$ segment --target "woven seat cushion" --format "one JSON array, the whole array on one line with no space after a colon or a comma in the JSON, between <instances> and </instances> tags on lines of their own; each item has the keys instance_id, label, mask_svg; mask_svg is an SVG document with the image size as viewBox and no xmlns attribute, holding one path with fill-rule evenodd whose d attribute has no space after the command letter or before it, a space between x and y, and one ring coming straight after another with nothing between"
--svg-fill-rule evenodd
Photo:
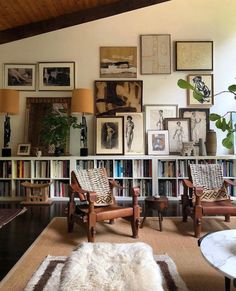
<instances>
[{"instance_id":1,"label":"woven seat cushion","mask_svg":"<svg viewBox=\"0 0 236 291\"><path fill-rule=\"evenodd\" d=\"M100 206L105 206L113 204L113 198L110 187L108 178L105 173L106 173L105 169L101 168L96 168L94 169L80 170L74 171L75 174L79 184L82 189L85 190L89 191L96 192L96 201L93 205Z\"/></svg>"},{"instance_id":2,"label":"woven seat cushion","mask_svg":"<svg viewBox=\"0 0 236 291\"><path fill-rule=\"evenodd\" d=\"M228 196L227 190L224 185L222 166L219 164L190 164L190 167L193 184L194 187L202 187L203 189L203 194L201 197L201 201L211 202L212 201L217 201L228 200L229 198L229 194Z\"/></svg>"}]
</instances>

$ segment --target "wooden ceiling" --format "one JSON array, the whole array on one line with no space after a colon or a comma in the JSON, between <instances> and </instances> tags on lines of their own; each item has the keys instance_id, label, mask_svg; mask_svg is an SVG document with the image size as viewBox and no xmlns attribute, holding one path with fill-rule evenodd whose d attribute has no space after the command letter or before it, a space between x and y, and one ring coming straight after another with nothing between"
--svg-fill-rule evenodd
<instances>
[{"instance_id":1,"label":"wooden ceiling","mask_svg":"<svg viewBox=\"0 0 236 291\"><path fill-rule=\"evenodd\" d=\"M157 4L171 0L0 0L0 44L2 44L21 39L52 31L102 18L107 17L145 7Z\"/></svg>"}]
</instances>

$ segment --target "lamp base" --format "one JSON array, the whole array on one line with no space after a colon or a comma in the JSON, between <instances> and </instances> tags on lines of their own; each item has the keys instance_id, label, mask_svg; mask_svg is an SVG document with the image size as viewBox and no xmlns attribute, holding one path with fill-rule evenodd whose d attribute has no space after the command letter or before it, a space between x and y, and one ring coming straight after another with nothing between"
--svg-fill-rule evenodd
<instances>
[{"instance_id":1,"label":"lamp base","mask_svg":"<svg viewBox=\"0 0 236 291\"><path fill-rule=\"evenodd\" d=\"M80 151L80 156L88 156L88 148L81 148Z\"/></svg>"},{"instance_id":2,"label":"lamp base","mask_svg":"<svg viewBox=\"0 0 236 291\"><path fill-rule=\"evenodd\" d=\"M2 148L2 157L10 157L11 155L11 149L9 148Z\"/></svg>"}]
</instances>

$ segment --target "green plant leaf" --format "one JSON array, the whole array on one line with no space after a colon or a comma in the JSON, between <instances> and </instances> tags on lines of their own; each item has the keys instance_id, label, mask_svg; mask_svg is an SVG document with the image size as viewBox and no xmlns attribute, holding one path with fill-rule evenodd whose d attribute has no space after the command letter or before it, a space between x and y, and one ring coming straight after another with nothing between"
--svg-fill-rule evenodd
<instances>
[{"instance_id":1,"label":"green plant leaf","mask_svg":"<svg viewBox=\"0 0 236 291\"><path fill-rule=\"evenodd\" d=\"M233 134L231 133L226 135L228 136L222 140L222 145L227 148L230 149L233 147Z\"/></svg>"},{"instance_id":2,"label":"green plant leaf","mask_svg":"<svg viewBox=\"0 0 236 291\"><path fill-rule=\"evenodd\" d=\"M234 92L236 93L236 86L234 83L232 86L231 84L228 88L229 91Z\"/></svg>"},{"instance_id":3,"label":"green plant leaf","mask_svg":"<svg viewBox=\"0 0 236 291\"><path fill-rule=\"evenodd\" d=\"M217 128L221 129L222 127L222 123L221 119L218 119L215 124Z\"/></svg>"},{"instance_id":4,"label":"green plant leaf","mask_svg":"<svg viewBox=\"0 0 236 291\"><path fill-rule=\"evenodd\" d=\"M183 89L187 89L194 90L194 88L190 83L185 80L181 79L179 79L177 83L178 86Z\"/></svg>"},{"instance_id":5,"label":"green plant leaf","mask_svg":"<svg viewBox=\"0 0 236 291\"><path fill-rule=\"evenodd\" d=\"M225 118L222 118L222 127L221 128L223 132L227 129L227 125L226 120Z\"/></svg>"},{"instance_id":6,"label":"green plant leaf","mask_svg":"<svg viewBox=\"0 0 236 291\"><path fill-rule=\"evenodd\" d=\"M195 90L193 92L193 97L198 101L201 103L205 102L204 101L204 96L199 92Z\"/></svg>"},{"instance_id":7,"label":"green plant leaf","mask_svg":"<svg viewBox=\"0 0 236 291\"><path fill-rule=\"evenodd\" d=\"M209 117L209 118L211 121L215 121L221 118L221 116L220 115L215 113L211 113Z\"/></svg>"}]
</instances>

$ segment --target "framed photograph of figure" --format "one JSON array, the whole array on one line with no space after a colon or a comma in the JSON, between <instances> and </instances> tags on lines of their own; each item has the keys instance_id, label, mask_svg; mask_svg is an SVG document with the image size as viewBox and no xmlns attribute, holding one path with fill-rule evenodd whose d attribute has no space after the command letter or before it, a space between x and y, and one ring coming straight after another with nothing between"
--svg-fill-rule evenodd
<instances>
[{"instance_id":1,"label":"framed photograph of figure","mask_svg":"<svg viewBox=\"0 0 236 291\"><path fill-rule=\"evenodd\" d=\"M144 137L143 122L143 113L118 113L115 115L119 116L123 116L124 118L124 154L127 155L141 155L145 153Z\"/></svg>"},{"instance_id":2,"label":"framed photograph of figure","mask_svg":"<svg viewBox=\"0 0 236 291\"><path fill-rule=\"evenodd\" d=\"M167 118L175 118L177 117L178 109L178 105L174 104L175 105L145 105L145 116L146 120L145 123L146 127L146 131L151 130L163 130L164 128L164 119Z\"/></svg>"},{"instance_id":3,"label":"framed photograph of figure","mask_svg":"<svg viewBox=\"0 0 236 291\"><path fill-rule=\"evenodd\" d=\"M183 146L183 142L187 142L191 141L191 133L190 122L190 118L166 118L165 121L165 129L168 130L169 136L169 148L170 154L180 154L181 151Z\"/></svg>"},{"instance_id":4,"label":"framed photograph of figure","mask_svg":"<svg viewBox=\"0 0 236 291\"><path fill-rule=\"evenodd\" d=\"M148 136L148 154L151 155L169 155L169 144L168 131L166 130L148 130L147 134Z\"/></svg>"},{"instance_id":5,"label":"framed photograph of figure","mask_svg":"<svg viewBox=\"0 0 236 291\"><path fill-rule=\"evenodd\" d=\"M191 106L204 107L211 107L214 103L214 92L213 87L214 89L213 78L213 74L191 74L187 76L187 81L195 88L204 96L202 102L200 102L196 99L194 98L193 94L193 90L188 89L187 92L187 105Z\"/></svg>"},{"instance_id":6,"label":"framed photograph of figure","mask_svg":"<svg viewBox=\"0 0 236 291\"><path fill-rule=\"evenodd\" d=\"M38 82L39 90L42 91L64 91L73 90L75 86L75 63L73 62L42 62L38 64Z\"/></svg>"},{"instance_id":7,"label":"framed photograph of figure","mask_svg":"<svg viewBox=\"0 0 236 291\"><path fill-rule=\"evenodd\" d=\"M94 90L95 94L95 108L96 116L115 116L116 112L138 112L136 113L142 112L142 101L143 81L138 80L134 80L130 81L129 80L115 81L116 80L110 81L104 81L98 80L100 81L95 81L95 86Z\"/></svg>"},{"instance_id":8,"label":"framed photograph of figure","mask_svg":"<svg viewBox=\"0 0 236 291\"><path fill-rule=\"evenodd\" d=\"M30 154L31 144L18 144L17 151L17 155L22 156L29 156Z\"/></svg>"},{"instance_id":9,"label":"framed photograph of figure","mask_svg":"<svg viewBox=\"0 0 236 291\"><path fill-rule=\"evenodd\" d=\"M95 137L96 145L96 154L99 155L115 155L124 154L124 139L123 128L124 120L123 116L118 116L114 117L97 117L96 120L96 139Z\"/></svg>"},{"instance_id":10,"label":"framed photograph of figure","mask_svg":"<svg viewBox=\"0 0 236 291\"><path fill-rule=\"evenodd\" d=\"M32 91L36 90L36 64L4 64L4 88L11 89L13 89L23 91Z\"/></svg>"}]
</instances>

